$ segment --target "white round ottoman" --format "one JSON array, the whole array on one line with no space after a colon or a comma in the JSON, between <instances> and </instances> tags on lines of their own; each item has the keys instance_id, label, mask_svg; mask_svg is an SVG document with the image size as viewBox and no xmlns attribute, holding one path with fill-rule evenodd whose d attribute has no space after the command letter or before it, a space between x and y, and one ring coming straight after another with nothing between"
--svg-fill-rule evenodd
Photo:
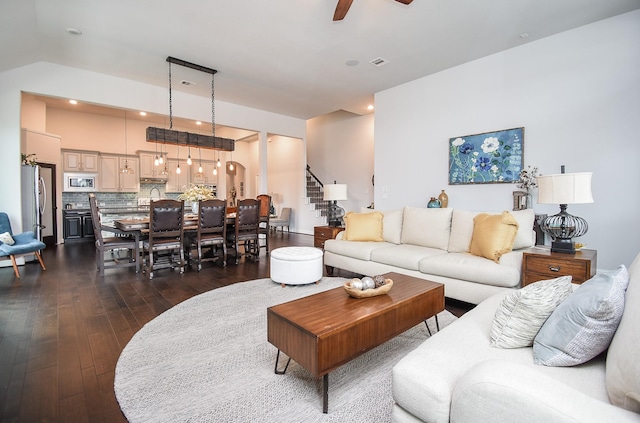
<instances>
[{"instance_id":1,"label":"white round ottoman","mask_svg":"<svg viewBox=\"0 0 640 423\"><path fill-rule=\"evenodd\" d=\"M287 284L296 285L302 284L317 283L322 277L323 250L312 247L284 247L275 249L270 252L270 277L274 282L281 283L283 287Z\"/></svg>"}]
</instances>

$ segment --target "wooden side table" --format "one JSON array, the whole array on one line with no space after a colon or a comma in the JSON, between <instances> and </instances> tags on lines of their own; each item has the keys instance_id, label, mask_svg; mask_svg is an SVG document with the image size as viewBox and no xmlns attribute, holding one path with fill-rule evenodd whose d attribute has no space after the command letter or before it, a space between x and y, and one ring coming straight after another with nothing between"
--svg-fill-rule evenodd
<instances>
[{"instance_id":1,"label":"wooden side table","mask_svg":"<svg viewBox=\"0 0 640 423\"><path fill-rule=\"evenodd\" d=\"M531 248L523 253L522 268L522 287L537 281L555 278L561 276L572 275L572 283L581 284L595 275L597 263L597 250L581 250L573 254L555 253L545 249L541 249Z\"/></svg>"},{"instance_id":2,"label":"wooden side table","mask_svg":"<svg viewBox=\"0 0 640 423\"><path fill-rule=\"evenodd\" d=\"M314 247L324 249L324 245L325 241L331 239L335 239L338 233L345 229L342 227L318 226L314 226Z\"/></svg>"}]
</instances>

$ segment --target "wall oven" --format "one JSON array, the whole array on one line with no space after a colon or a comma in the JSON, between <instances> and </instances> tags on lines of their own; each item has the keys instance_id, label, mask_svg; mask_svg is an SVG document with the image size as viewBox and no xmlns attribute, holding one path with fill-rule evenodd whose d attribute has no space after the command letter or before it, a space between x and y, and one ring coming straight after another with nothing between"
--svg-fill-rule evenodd
<instances>
[{"instance_id":1,"label":"wall oven","mask_svg":"<svg viewBox=\"0 0 640 423\"><path fill-rule=\"evenodd\" d=\"M97 174L87 173L64 173L64 191L69 192L95 192L97 189Z\"/></svg>"}]
</instances>

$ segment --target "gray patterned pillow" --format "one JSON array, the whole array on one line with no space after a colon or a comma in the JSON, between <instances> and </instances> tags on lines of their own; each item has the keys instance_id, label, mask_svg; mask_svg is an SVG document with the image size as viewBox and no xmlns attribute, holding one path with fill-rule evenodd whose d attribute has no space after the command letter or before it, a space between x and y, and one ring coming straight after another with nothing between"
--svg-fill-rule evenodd
<instances>
[{"instance_id":1,"label":"gray patterned pillow","mask_svg":"<svg viewBox=\"0 0 640 423\"><path fill-rule=\"evenodd\" d=\"M534 363L549 366L571 366L580 364L588 361L607 349L620 322L624 310L625 292L630 279L626 267L622 265L614 271L602 271L592 278L584 283L564 302L554 311L535 338L533 349Z\"/></svg>"},{"instance_id":2,"label":"gray patterned pillow","mask_svg":"<svg viewBox=\"0 0 640 423\"><path fill-rule=\"evenodd\" d=\"M512 293L505 297L495 314L491 331L491 346L499 348L518 348L531 346L536 335L544 323L558 305L572 293L571 276L563 276L555 279L539 281L528 285L523 288Z\"/></svg>"}]
</instances>

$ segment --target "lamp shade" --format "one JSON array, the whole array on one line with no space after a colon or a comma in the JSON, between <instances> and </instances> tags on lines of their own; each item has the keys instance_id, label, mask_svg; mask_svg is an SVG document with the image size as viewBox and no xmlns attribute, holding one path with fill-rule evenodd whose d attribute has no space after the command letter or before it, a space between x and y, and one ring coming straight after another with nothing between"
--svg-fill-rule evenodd
<instances>
[{"instance_id":1,"label":"lamp shade","mask_svg":"<svg viewBox=\"0 0 640 423\"><path fill-rule=\"evenodd\" d=\"M340 201L348 199L347 194L347 184L326 184L323 188L324 195L323 198L324 201Z\"/></svg>"},{"instance_id":2,"label":"lamp shade","mask_svg":"<svg viewBox=\"0 0 640 423\"><path fill-rule=\"evenodd\" d=\"M538 191L538 204L568 204L591 203L593 202L591 187L592 172L585 172L583 173L567 173L548 175L541 175L537 177Z\"/></svg>"}]
</instances>

